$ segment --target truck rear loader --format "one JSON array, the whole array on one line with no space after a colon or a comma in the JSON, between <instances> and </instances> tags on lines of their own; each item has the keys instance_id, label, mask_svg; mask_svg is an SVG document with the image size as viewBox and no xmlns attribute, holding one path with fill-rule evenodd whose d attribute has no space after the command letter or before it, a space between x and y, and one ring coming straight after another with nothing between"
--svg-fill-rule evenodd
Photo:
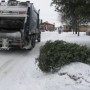
<instances>
[{"instance_id":1,"label":"truck rear loader","mask_svg":"<svg viewBox=\"0 0 90 90\"><path fill-rule=\"evenodd\" d=\"M3 0L2 0L0 4L0 49L8 49L18 47L22 49L31 49L35 46L35 42L37 41L40 42L41 38L41 33L39 29L39 12L40 10L37 11L34 6L33 3L28 2L30 1L22 2L14 0L10 0L7 2L6 2Z\"/></svg>"}]
</instances>

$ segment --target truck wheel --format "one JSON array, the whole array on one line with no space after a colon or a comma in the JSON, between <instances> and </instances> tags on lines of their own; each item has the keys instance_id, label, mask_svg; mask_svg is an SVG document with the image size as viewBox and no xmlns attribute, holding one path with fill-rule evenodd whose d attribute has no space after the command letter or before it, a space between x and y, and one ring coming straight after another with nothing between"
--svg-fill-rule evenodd
<instances>
[{"instance_id":1,"label":"truck wheel","mask_svg":"<svg viewBox=\"0 0 90 90\"><path fill-rule=\"evenodd\" d=\"M35 46L35 36L32 36L31 39L31 43L33 49Z\"/></svg>"},{"instance_id":2,"label":"truck wheel","mask_svg":"<svg viewBox=\"0 0 90 90\"><path fill-rule=\"evenodd\" d=\"M41 36L39 34L37 41L40 42L41 40Z\"/></svg>"}]
</instances>

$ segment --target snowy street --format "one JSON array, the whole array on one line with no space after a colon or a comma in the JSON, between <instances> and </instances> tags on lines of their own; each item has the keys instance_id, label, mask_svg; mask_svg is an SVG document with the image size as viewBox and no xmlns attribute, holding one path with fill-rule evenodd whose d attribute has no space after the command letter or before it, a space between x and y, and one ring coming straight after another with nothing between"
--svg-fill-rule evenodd
<instances>
[{"instance_id":1,"label":"snowy street","mask_svg":"<svg viewBox=\"0 0 90 90\"><path fill-rule=\"evenodd\" d=\"M90 66L82 63L73 63L62 68L58 73L52 74L48 74L41 72L36 63L36 60L34 60L38 57L39 53L39 49L41 45L42 46L48 40L63 40L68 42L77 43L81 45L88 45L86 46L90 47L90 36L86 36L86 34L82 32L79 37L71 32L66 32L68 33L63 32L60 34L59 35L57 31L53 32L48 32L42 32L41 35L41 42L36 44L35 48L34 48L30 51L16 50L4 51L0 51L0 90L90 90ZM60 74L64 73L63 74L63 75Z\"/></svg>"}]
</instances>

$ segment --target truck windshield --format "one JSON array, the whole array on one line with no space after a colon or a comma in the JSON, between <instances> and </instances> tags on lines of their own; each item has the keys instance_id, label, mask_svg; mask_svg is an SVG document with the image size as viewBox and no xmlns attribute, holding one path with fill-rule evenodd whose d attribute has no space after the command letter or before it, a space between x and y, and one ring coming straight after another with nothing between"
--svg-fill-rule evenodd
<instances>
[{"instance_id":1,"label":"truck windshield","mask_svg":"<svg viewBox=\"0 0 90 90\"><path fill-rule=\"evenodd\" d=\"M26 18L18 17L14 18L16 17L11 18L13 17L0 17L0 30L13 30L11 31L15 30L19 30L22 29L24 24L24 19Z\"/></svg>"}]
</instances>

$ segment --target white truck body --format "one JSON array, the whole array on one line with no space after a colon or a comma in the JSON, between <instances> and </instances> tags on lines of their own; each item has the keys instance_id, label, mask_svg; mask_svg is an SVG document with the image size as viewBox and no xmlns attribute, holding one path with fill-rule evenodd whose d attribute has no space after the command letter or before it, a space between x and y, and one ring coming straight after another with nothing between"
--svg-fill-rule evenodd
<instances>
[{"instance_id":1,"label":"white truck body","mask_svg":"<svg viewBox=\"0 0 90 90\"><path fill-rule=\"evenodd\" d=\"M29 49L35 46L35 40L36 40L40 41L40 37L39 24L39 12L37 12L34 8L33 4L27 1L28 2L19 2L15 0L11 0L7 2L1 2L0 7L0 48L3 49L1 48L5 49L4 48L6 49L6 47L9 48L13 47L14 46L16 47L17 46L23 49L24 48L28 46L29 46L29 47L25 49ZM4 41L6 44L6 45L4 45ZM7 44L8 43L8 46Z\"/></svg>"}]
</instances>

